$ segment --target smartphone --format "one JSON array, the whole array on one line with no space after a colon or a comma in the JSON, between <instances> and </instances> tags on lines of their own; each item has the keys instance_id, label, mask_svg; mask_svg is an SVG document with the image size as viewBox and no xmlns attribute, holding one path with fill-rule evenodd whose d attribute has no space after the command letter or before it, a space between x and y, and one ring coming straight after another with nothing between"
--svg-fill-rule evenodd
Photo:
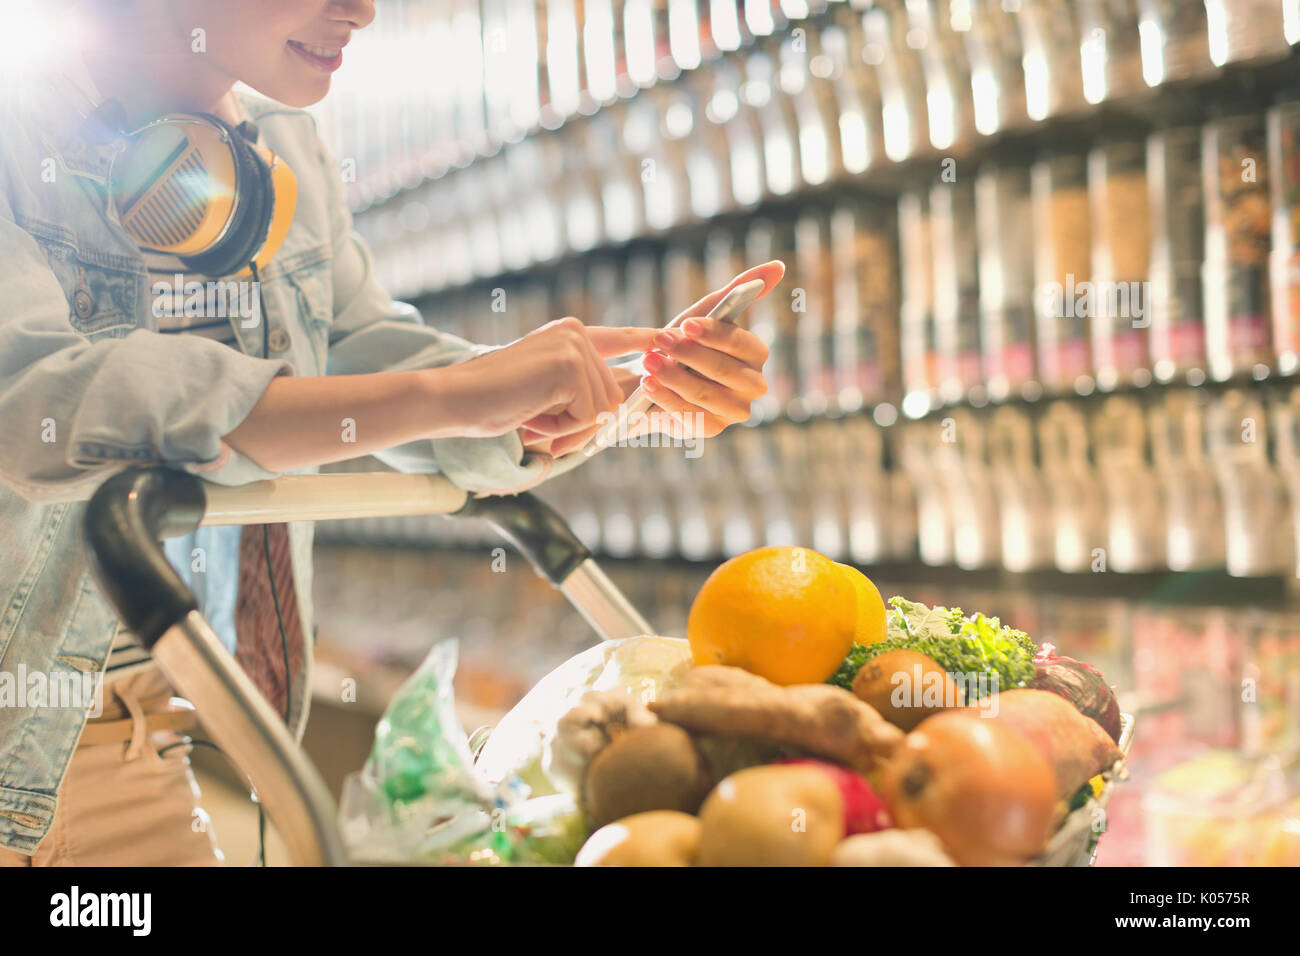
<instances>
[{"instance_id":1,"label":"smartphone","mask_svg":"<svg viewBox=\"0 0 1300 956\"><path fill-rule=\"evenodd\" d=\"M581 450L584 456L589 457L615 443L626 421L634 415L646 413L655 404L639 385L617 410L613 418L600 428ZM732 288L705 317L735 324L744 312L763 292L766 283L760 279L755 279ZM676 328L681 322L675 320L665 328Z\"/></svg>"}]
</instances>

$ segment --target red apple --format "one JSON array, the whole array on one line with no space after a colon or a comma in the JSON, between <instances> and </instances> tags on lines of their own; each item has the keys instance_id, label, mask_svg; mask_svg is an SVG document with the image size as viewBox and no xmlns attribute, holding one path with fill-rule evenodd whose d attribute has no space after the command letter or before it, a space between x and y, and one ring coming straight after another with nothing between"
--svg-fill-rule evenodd
<instances>
[{"instance_id":1,"label":"red apple","mask_svg":"<svg viewBox=\"0 0 1300 956\"><path fill-rule=\"evenodd\" d=\"M790 758L778 762L784 764L804 765L818 769L831 777L840 791L845 809L845 836L868 833L891 828L894 824L885 802L868 781L857 773L845 767L825 761L812 758Z\"/></svg>"}]
</instances>

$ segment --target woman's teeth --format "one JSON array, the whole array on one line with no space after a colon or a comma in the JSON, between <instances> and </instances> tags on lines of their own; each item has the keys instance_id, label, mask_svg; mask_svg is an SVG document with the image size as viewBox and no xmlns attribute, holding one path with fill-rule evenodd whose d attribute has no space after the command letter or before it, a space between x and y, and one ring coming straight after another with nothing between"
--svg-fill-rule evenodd
<instances>
[{"instance_id":1,"label":"woman's teeth","mask_svg":"<svg viewBox=\"0 0 1300 956\"><path fill-rule=\"evenodd\" d=\"M289 41L292 45L309 53L315 56L327 59L331 59L337 56L341 51L338 49L332 49L305 44L294 41Z\"/></svg>"}]
</instances>

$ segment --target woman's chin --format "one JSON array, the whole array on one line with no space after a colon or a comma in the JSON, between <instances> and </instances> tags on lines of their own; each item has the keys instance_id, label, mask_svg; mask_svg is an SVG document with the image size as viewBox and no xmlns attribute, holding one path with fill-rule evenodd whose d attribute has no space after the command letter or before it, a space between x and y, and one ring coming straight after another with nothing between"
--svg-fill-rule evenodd
<instances>
[{"instance_id":1,"label":"woman's chin","mask_svg":"<svg viewBox=\"0 0 1300 956\"><path fill-rule=\"evenodd\" d=\"M330 76L318 76L310 79L295 78L292 82L270 82L262 84L246 83L254 90L265 97L294 108L304 109L314 105L326 96L330 89L331 81Z\"/></svg>"}]
</instances>

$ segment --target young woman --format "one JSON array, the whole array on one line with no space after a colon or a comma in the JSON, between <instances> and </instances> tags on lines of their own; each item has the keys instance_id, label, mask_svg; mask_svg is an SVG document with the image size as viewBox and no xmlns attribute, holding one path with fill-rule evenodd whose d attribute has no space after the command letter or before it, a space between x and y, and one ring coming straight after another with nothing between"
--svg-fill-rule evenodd
<instances>
[{"instance_id":1,"label":"young woman","mask_svg":"<svg viewBox=\"0 0 1300 956\"><path fill-rule=\"evenodd\" d=\"M609 367L610 357L644 351L645 385L659 406L706 437L748 417L750 403L764 391L765 346L749 332L696 317L676 332L584 326L577 318L559 318L503 348L486 349L440 333L376 284L367 248L353 235L338 170L303 109L324 97L351 37L374 19L374 0L88 0L76 5L81 25L42 74L9 80L0 108L0 551L0 674L107 675L101 712L0 689L0 865L214 863L220 859L197 804L183 736L188 714L99 596L80 545L81 499L124 464L160 462L230 485L372 453L405 470L439 470L465 488L507 492L529 487L571 465L557 466L636 385L639 376ZM213 114L291 167L298 183L296 212L279 248L258 272L258 310L236 316L193 308L169 291L196 277L184 261L146 249L124 227L113 180L114 162L142 126L173 113ZM310 525L205 530L168 542L168 554L194 589L209 621L297 734L306 722L311 642ZM742 276L777 283L783 267L771 262ZM691 305L687 315L703 316L722 292ZM234 93L240 80L261 96Z\"/></svg>"}]
</instances>

